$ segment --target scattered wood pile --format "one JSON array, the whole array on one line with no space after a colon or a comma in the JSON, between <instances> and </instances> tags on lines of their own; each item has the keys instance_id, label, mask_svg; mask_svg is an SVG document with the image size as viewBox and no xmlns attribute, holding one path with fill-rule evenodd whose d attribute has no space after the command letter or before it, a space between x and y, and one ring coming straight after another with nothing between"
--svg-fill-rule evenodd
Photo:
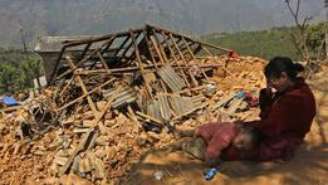
<instances>
[{"instance_id":1,"label":"scattered wood pile","mask_svg":"<svg viewBox=\"0 0 328 185\"><path fill-rule=\"evenodd\" d=\"M124 178L133 164L150 149L160 148L177 141L176 129L193 128L213 119L224 121L233 120L243 120L256 117L256 112L248 98L256 97L255 93L265 83L261 73L264 61L259 59L250 57L230 58L225 55L229 50L213 46L167 30L147 25L145 28L97 37L65 41L55 61L54 69L48 77L51 85L35 98L28 99L23 106L16 110L1 111L3 116L0 123L0 132L3 136L0 140L0 165L5 167L0 170L0 179L7 184L27 184L31 182L41 182L45 184L64 184L66 175L75 174L74 178L83 178L95 184L117 184ZM11 171L19 167L25 169L12 176ZM214 55L213 50L223 52L222 56Z\"/></svg>"}]
</instances>

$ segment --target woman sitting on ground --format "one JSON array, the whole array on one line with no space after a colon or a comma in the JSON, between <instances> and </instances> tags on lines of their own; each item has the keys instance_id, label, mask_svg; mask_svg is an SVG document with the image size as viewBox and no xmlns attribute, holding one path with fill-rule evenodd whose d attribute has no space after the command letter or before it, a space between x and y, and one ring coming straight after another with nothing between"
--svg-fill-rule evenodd
<instances>
[{"instance_id":1,"label":"woman sitting on ground","mask_svg":"<svg viewBox=\"0 0 328 185\"><path fill-rule=\"evenodd\" d=\"M267 87L261 90L259 99L261 111L259 120L243 123L234 123L237 124L244 124L255 129L259 135L259 141L257 145L250 150L245 150L234 145L230 145L221 152L221 159L226 160L239 160L268 161L278 159L287 160L291 158L298 147L303 143L305 135L309 132L316 112L315 100L311 90L302 77L298 77L298 73L304 70L302 65L293 63L291 59L286 57L275 57L267 65L264 70L267 82ZM200 127L203 133L215 133L217 129L206 124ZM214 140L207 143L207 147L216 148L220 148L221 143Z\"/></svg>"},{"instance_id":2,"label":"woman sitting on ground","mask_svg":"<svg viewBox=\"0 0 328 185\"><path fill-rule=\"evenodd\" d=\"M304 71L304 67L302 65L293 63L291 59L286 57L274 57L264 69L264 73L267 80L267 88L260 90L260 107L261 111L260 116L260 120L244 123L258 130L261 136L261 138L258 146L249 152L241 152L239 149L233 148L226 150L225 155L225 160L247 160L266 161L278 159L287 160L291 158L298 147L303 143L305 136L310 130L314 118L316 113L316 108L314 95L309 87L305 82L304 78L298 77L298 73Z\"/></svg>"}]
</instances>

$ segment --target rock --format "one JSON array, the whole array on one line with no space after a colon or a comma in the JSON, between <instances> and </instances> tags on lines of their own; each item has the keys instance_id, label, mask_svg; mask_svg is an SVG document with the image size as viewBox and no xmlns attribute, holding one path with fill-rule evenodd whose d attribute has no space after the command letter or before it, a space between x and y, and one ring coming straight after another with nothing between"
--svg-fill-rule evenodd
<instances>
[{"instance_id":1,"label":"rock","mask_svg":"<svg viewBox=\"0 0 328 185\"><path fill-rule=\"evenodd\" d=\"M65 165L68 160L68 158L66 157L55 156L55 158L53 162L58 165L63 166Z\"/></svg>"},{"instance_id":2,"label":"rock","mask_svg":"<svg viewBox=\"0 0 328 185\"><path fill-rule=\"evenodd\" d=\"M61 184L64 185L93 185L93 183L76 175L72 174L70 174L68 175L62 176L60 179Z\"/></svg>"},{"instance_id":3,"label":"rock","mask_svg":"<svg viewBox=\"0 0 328 185\"><path fill-rule=\"evenodd\" d=\"M108 137L104 136L101 136L97 138L96 141L96 145L100 146L104 146L108 145L109 141L108 143Z\"/></svg>"}]
</instances>

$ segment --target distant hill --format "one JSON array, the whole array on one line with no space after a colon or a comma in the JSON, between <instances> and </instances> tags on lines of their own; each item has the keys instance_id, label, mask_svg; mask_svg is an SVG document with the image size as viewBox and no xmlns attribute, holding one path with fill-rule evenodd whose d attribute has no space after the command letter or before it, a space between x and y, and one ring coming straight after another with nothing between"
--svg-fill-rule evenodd
<instances>
[{"instance_id":1,"label":"distant hill","mask_svg":"<svg viewBox=\"0 0 328 185\"><path fill-rule=\"evenodd\" d=\"M295 60L300 60L302 59L300 54L295 47L290 34L295 31L296 27L280 27L276 28L272 28L267 30L246 32L230 33L215 33L207 35L202 37L202 39L210 43L218 45L235 50L238 54L249 56L255 56L267 59L269 59L275 56L287 56L292 58ZM322 46L322 42L324 39L324 34L328 27L328 24L320 23L321 24L316 24L309 27L309 37L307 42L309 47L310 56L318 57L319 52L324 55L324 51Z\"/></svg>"},{"instance_id":2,"label":"distant hill","mask_svg":"<svg viewBox=\"0 0 328 185\"><path fill-rule=\"evenodd\" d=\"M284 0L0 0L0 46L4 47L13 46L18 47L21 42L21 34L29 41L30 45L34 45L34 42L38 36L45 35L66 35L89 34L102 34L139 26L145 23L150 23L174 29L173 30L196 35L214 32L232 32L263 29L275 26L279 26L288 24L292 21L284 4ZM303 1L304 14L314 16L318 21L324 17L323 4L322 0Z\"/></svg>"}]
</instances>

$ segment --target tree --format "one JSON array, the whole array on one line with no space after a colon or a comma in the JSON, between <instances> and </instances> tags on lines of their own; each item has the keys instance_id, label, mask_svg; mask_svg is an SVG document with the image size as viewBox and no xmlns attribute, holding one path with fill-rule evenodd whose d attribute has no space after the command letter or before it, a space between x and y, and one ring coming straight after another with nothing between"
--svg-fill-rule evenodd
<instances>
[{"instance_id":1,"label":"tree","mask_svg":"<svg viewBox=\"0 0 328 185\"><path fill-rule=\"evenodd\" d=\"M39 77L41 76L42 72L41 63L40 59L31 56L27 56L24 62L21 64L21 68L24 73L24 75L26 79L27 84L28 84L31 86L33 86L33 80L36 79L39 87L41 87L41 85Z\"/></svg>"},{"instance_id":2,"label":"tree","mask_svg":"<svg viewBox=\"0 0 328 185\"><path fill-rule=\"evenodd\" d=\"M307 16L301 20L300 19L300 12L301 0L284 0L287 6L289 11L293 17L295 23L297 28L295 32L291 33L292 39L294 43L297 50L299 51L303 58L305 62L310 62L310 58L309 49L307 45L308 34L307 30L309 26L309 21L313 18Z\"/></svg>"},{"instance_id":3,"label":"tree","mask_svg":"<svg viewBox=\"0 0 328 185\"><path fill-rule=\"evenodd\" d=\"M19 76L17 72L17 70L14 66L7 64L1 64L0 69L0 84L1 90L2 88L4 92L14 93L13 92L20 87L15 86L15 82L20 81Z\"/></svg>"},{"instance_id":4,"label":"tree","mask_svg":"<svg viewBox=\"0 0 328 185\"><path fill-rule=\"evenodd\" d=\"M41 66L41 62L39 57L33 53L29 52L25 52L21 50L9 49L4 49L0 51L0 93L6 92L11 93L29 88L33 88L34 83L33 82L34 79L38 79L37 80L38 85L40 85L39 77L44 73Z\"/></svg>"}]
</instances>

